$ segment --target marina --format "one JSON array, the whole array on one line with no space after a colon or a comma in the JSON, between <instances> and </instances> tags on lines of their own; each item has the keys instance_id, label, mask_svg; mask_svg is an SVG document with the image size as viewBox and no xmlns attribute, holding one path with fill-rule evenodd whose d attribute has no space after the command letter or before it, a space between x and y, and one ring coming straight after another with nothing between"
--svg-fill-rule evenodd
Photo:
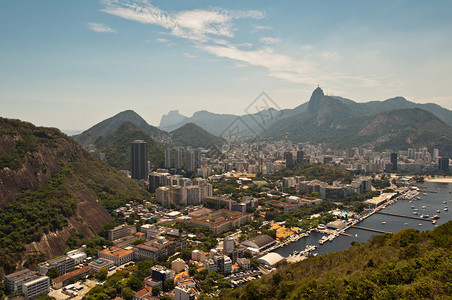
<instances>
[{"instance_id":1,"label":"marina","mask_svg":"<svg viewBox=\"0 0 452 300\"><path fill-rule=\"evenodd\" d=\"M315 229L309 232L304 233L302 238L297 239L297 241L288 243L280 246L272 250L287 258L294 255L294 251L304 251L308 245L317 246L317 248L311 250L311 254L324 254L343 250L349 247L352 242L366 242L372 235L392 232L394 233L407 228L413 228L424 231L433 229L437 226L445 223L451 219L451 215L445 210L452 201L450 191L452 191L452 184L448 183L432 182L427 182L417 185L423 190L438 190L438 192L420 196L419 191L411 190L401 196L391 204L385 203L365 215L363 215L349 224L342 230L333 232L326 230L319 230ZM432 216L428 218L415 217L407 216L415 209L420 211L422 206L427 207L422 210L422 214ZM437 212L440 209L441 213Z\"/></svg>"}]
</instances>

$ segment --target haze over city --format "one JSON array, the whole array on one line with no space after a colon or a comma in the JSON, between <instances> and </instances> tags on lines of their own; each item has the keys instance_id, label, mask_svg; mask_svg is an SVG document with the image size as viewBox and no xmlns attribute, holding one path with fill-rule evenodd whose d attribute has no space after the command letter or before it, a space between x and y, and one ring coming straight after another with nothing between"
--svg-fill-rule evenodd
<instances>
[{"instance_id":1,"label":"haze over city","mask_svg":"<svg viewBox=\"0 0 452 300\"><path fill-rule=\"evenodd\" d=\"M325 92L363 102L401 96L418 103L433 102L452 110L452 88L450 84L452 66L451 51L452 3L448 1L346 1L286 1L282 3L271 1L197 1L193 2L179 1L21 1L6 0L0 3L0 106L3 117L16 118L40 125L69 129L85 129L125 109L133 109L151 124L157 125L162 115L175 108L186 116L203 109L217 113L243 114L247 105L264 90L282 108L292 108L308 100L314 88L319 84Z\"/></svg>"}]
</instances>

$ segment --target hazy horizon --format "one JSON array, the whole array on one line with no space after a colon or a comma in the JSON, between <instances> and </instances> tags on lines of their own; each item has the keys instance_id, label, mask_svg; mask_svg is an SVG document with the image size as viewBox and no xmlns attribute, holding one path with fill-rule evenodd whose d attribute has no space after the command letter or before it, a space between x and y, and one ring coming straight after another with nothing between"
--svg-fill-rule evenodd
<instances>
[{"instance_id":1,"label":"hazy horizon","mask_svg":"<svg viewBox=\"0 0 452 300\"><path fill-rule=\"evenodd\" d=\"M189 118L195 111L206 110L214 113L245 114L244 110L263 90L282 108L293 108L309 100L312 92L319 84L326 93L362 102L384 100L398 96L417 103L435 103L452 111L452 87L449 82L452 74L452 22L450 1L425 2L421 1L288 1L281 3L269 1L215 1L177 2L124 0L38 1L27 0L21 1L5 0L0 3L0 37L2 41L0 60L0 94L1 116L20 119L37 125L56 127L62 130L84 130L124 110L133 109L150 124L157 126L163 114L175 109Z\"/></svg>"}]
</instances>

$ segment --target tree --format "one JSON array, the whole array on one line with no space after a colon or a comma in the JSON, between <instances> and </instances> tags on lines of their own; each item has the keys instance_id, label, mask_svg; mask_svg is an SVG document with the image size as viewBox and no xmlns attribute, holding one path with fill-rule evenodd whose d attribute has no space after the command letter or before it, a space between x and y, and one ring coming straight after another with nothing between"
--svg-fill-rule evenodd
<instances>
[{"instance_id":1,"label":"tree","mask_svg":"<svg viewBox=\"0 0 452 300\"><path fill-rule=\"evenodd\" d=\"M154 296L158 296L160 294L161 290L160 286L157 285L153 287L152 290L152 295Z\"/></svg>"},{"instance_id":2,"label":"tree","mask_svg":"<svg viewBox=\"0 0 452 300\"><path fill-rule=\"evenodd\" d=\"M195 276L197 272L197 269L195 265L194 264L190 264L189 267L189 271L188 269L189 275L190 277Z\"/></svg>"},{"instance_id":3,"label":"tree","mask_svg":"<svg viewBox=\"0 0 452 300\"><path fill-rule=\"evenodd\" d=\"M132 300L134 295L134 292L129 287L125 287L121 292L121 296L126 300Z\"/></svg>"},{"instance_id":4,"label":"tree","mask_svg":"<svg viewBox=\"0 0 452 300\"><path fill-rule=\"evenodd\" d=\"M53 279L59 277L60 275L57 269L56 268L52 268L50 269L49 269L46 275L47 276L51 278L49 279Z\"/></svg>"},{"instance_id":5,"label":"tree","mask_svg":"<svg viewBox=\"0 0 452 300\"><path fill-rule=\"evenodd\" d=\"M132 245L138 245L143 243L147 241L143 239L139 239L134 241L133 240Z\"/></svg>"},{"instance_id":6,"label":"tree","mask_svg":"<svg viewBox=\"0 0 452 300\"><path fill-rule=\"evenodd\" d=\"M40 293L42 294L37 295L37 300L56 300L56 298L54 297L52 297L44 293Z\"/></svg>"},{"instance_id":7,"label":"tree","mask_svg":"<svg viewBox=\"0 0 452 300\"><path fill-rule=\"evenodd\" d=\"M162 299L165 300L171 300L173 299L169 296L167 295L163 295L159 298L162 300Z\"/></svg>"},{"instance_id":8,"label":"tree","mask_svg":"<svg viewBox=\"0 0 452 300\"><path fill-rule=\"evenodd\" d=\"M141 289L143 285L142 279L141 281L138 277L135 276L131 276L127 282L127 286L134 291L137 291Z\"/></svg>"},{"instance_id":9,"label":"tree","mask_svg":"<svg viewBox=\"0 0 452 300\"><path fill-rule=\"evenodd\" d=\"M172 279L168 279L164 281L163 286L163 290L166 292L168 292L174 289L174 280Z\"/></svg>"},{"instance_id":10,"label":"tree","mask_svg":"<svg viewBox=\"0 0 452 300\"><path fill-rule=\"evenodd\" d=\"M192 249L187 247L181 250L182 259L186 261L191 259L191 257Z\"/></svg>"},{"instance_id":11,"label":"tree","mask_svg":"<svg viewBox=\"0 0 452 300\"><path fill-rule=\"evenodd\" d=\"M198 300L211 300L212 298L205 293L201 293L198 298Z\"/></svg>"},{"instance_id":12,"label":"tree","mask_svg":"<svg viewBox=\"0 0 452 300\"><path fill-rule=\"evenodd\" d=\"M106 280L107 279L108 271L106 268L101 268L94 276L97 280L102 281Z\"/></svg>"}]
</instances>

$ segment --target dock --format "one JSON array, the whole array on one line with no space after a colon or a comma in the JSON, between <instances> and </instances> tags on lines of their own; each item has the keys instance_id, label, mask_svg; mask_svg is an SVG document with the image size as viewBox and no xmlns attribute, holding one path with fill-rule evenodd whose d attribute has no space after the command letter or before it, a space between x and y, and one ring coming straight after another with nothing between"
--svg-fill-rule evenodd
<instances>
[{"instance_id":1,"label":"dock","mask_svg":"<svg viewBox=\"0 0 452 300\"><path fill-rule=\"evenodd\" d=\"M385 234L383 233L388 233L392 234L392 232L388 232L381 230L375 229L364 227L354 225L350 227L354 228L368 231L380 233Z\"/></svg>"},{"instance_id":2,"label":"dock","mask_svg":"<svg viewBox=\"0 0 452 300\"><path fill-rule=\"evenodd\" d=\"M392 216L407 218L411 219L427 221L432 221L432 218L423 218L414 216L410 216L406 215L392 213L379 211L375 213L382 214Z\"/></svg>"}]
</instances>

